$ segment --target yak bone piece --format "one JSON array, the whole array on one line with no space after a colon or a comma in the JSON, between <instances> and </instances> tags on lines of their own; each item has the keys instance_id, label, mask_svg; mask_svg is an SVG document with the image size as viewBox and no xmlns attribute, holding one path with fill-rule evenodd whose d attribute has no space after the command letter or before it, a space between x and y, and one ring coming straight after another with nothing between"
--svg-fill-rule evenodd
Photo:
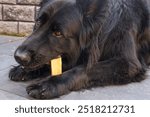
<instances>
[{"instance_id":1,"label":"yak bone piece","mask_svg":"<svg viewBox=\"0 0 150 117\"><path fill-rule=\"evenodd\" d=\"M62 60L61 56L60 56L56 58L51 60L51 75L54 76L61 75L62 73Z\"/></svg>"}]
</instances>

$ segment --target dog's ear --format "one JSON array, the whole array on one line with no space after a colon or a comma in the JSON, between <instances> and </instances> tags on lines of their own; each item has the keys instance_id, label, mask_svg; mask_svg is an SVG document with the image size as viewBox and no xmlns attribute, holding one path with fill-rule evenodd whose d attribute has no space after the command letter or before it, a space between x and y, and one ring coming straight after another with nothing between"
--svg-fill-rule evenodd
<instances>
[{"instance_id":1,"label":"dog's ear","mask_svg":"<svg viewBox=\"0 0 150 117\"><path fill-rule=\"evenodd\" d=\"M108 14L108 0L76 0L76 3L79 7L81 14L83 14L82 25L83 25L81 30L80 39L80 45L82 50L86 49L87 51L88 49L88 59L87 68L90 68L94 63L98 62L99 58L101 54L101 52L99 46L98 46L100 38L101 38L100 35L102 28L103 25L107 18Z\"/></svg>"},{"instance_id":2,"label":"dog's ear","mask_svg":"<svg viewBox=\"0 0 150 117\"><path fill-rule=\"evenodd\" d=\"M100 33L102 26L102 25L105 21L107 16L108 16L108 0L76 0L76 3L79 8L80 11L83 16L82 23L83 26L82 26L80 38L83 38L79 40L81 41L80 44L82 49L86 48L84 47L90 44L85 43L87 42L91 43L92 39L93 38Z\"/></svg>"},{"instance_id":3,"label":"dog's ear","mask_svg":"<svg viewBox=\"0 0 150 117\"><path fill-rule=\"evenodd\" d=\"M79 8L82 15L83 15L82 22L82 26L81 33L80 37L83 39L80 39L80 44L82 49L86 48L84 47L90 44L85 43L87 42L91 43L92 39L93 38L97 35L98 36L101 30L102 26L106 20L106 19L108 15L108 0L76 0L76 3Z\"/></svg>"}]
</instances>

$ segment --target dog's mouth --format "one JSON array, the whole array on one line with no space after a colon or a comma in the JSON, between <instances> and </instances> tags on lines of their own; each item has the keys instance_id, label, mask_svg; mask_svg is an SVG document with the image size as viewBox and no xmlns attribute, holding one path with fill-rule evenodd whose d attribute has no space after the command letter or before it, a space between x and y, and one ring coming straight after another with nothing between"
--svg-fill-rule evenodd
<instances>
[{"instance_id":1,"label":"dog's mouth","mask_svg":"<svg viewBox=\"0 0 150 117\"><path fill-rule=\"evenodd\" d=\"M23 70L24 69L26 71L34 71L39 69L45 66L47 66L51 67L51 62L50 61L58 57L54 57L51 59L45 60L46 61L44 62L34 62L34 64L32 64L25 66L21 66ZM66 54L62 54L61 56L62 60L62 65L65 70L66 66L70 63L69 62L68 58ZM43 60L41 60L41 61L45 61Z\"/></svg>"},{"instance_id":2,"label":"dog's mouth","mask_svg":"<svg viewBox=\"0 0 150 117\"><path fill-rule=\"evenodd\" d=\"M48 66L48 64L40 64L41 65L28 66L21 66L21 68L28 72L37 70L45 66L46 65Z\"/></svg>"}]
</instances>

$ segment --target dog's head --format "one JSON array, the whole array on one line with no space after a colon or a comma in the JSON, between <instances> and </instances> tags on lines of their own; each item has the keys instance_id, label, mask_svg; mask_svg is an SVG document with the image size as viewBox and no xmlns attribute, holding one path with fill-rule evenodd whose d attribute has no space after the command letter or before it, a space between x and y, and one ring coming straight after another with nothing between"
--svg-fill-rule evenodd
<instances>
[{"instance_id":1,"label":"dog's head","mask_svg":"<svg viewBox=\"0 0 150 117\"><path fill-rule=\"evenodd\" d=\"M83 48L86 48L87 42L90 41L85 38L91 38L91 34L97 34L93 31L98 30L96 27L99 27L96 21L95 20L95 25L92 19L94 17L99 13L95 12L98 11L99 7L103 6L105 2L102 1L104 0L91 0L89 4L89 0L43 0L46 1L42 5L37 18L33 32L18 48L15 53L15 58L17 62L23 66L28 69L35 69L49 63L50 60L55 58L61 55L62 57L63 62L64 66L70 67L74 65L77 61Z\"/></svg>"}]
</instances>

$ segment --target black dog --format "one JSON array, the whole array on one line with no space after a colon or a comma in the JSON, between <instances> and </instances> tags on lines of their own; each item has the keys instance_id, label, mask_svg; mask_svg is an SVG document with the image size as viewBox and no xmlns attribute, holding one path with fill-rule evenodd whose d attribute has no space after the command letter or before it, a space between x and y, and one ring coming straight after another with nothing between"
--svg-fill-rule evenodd
<instances>
[{"instance_id":1,"label":"black dog","mask_svg":"<svg viewBox=\"0 0 150 117\"><path fill-rule=\"evenodd\" d=\"M44 77L47 79L31 85L27 87L27 93L32 97L40 99L47 99L61 96L70 92L86 88L101 86L126 84L132 82L138 82L145 79L145 73L150 63L150 32L148 2L141 0L43 0L35 26L33 33L29 36L21 46L19 46L14 55L16 60L20 65L12 69L11 70L9 75L10 79L15 81L30 80L39 77ZM53 77L50 75L49 62L50 60L55 58L60 55L62 56L63 66L63 74L58 76Z\"/></svg>"}]
</instances>

